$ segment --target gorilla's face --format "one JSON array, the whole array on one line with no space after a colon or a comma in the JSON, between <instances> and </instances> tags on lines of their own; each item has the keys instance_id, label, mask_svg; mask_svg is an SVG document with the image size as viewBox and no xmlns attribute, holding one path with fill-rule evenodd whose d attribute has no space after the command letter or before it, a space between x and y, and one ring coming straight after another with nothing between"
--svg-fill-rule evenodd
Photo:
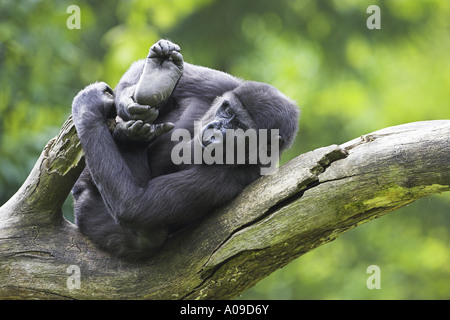
<instances>
[{"instance_id":1,"label":"gorilla's face","mask_svg":"<svg viewBox=\"0 0 450 320\"><path fill-rule=\"evenodd\" d=\"M252 119L240 101L233 92L228 92L222 96L216 99L212 105L209 111L202 120L202 123L206 123L202 129L201 134L201 143L204 148L211 144L226 144L227 140L227 132L231 133L232 130L236 135L250 129L258 129L257 124Z\"/></svg>"}]
</instances>

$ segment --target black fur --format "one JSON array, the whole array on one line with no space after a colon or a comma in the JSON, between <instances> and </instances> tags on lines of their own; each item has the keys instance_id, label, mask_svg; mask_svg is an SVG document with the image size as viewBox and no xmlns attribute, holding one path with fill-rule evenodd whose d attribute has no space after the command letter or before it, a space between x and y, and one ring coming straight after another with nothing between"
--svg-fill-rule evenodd
<instances>
[{"instance_id":1,"label":"black fur","mask_svg":"<svg viewBox=\"0 0 450 320\"><path fill-rule=\"evenodd\" d=\"M73 101L73 117L86 157L87 167L74 187L75 209L76 222L80 229L99 246L120 257L127 258L138 258L152 255L160 249L170 233L194 221L236 197L246 186L260 176L260 167L256 165L241 165L233 166L213 164L174 165L171 160L171 150L179 142L171 142L170 133L161 135L146 145L131 148L114 140L107 127L107 117L114 108L114 97L110 95L109 87L103 83L96 83L82 90ZM210 109L217 97L231 91L237 96L258 128L279 129L282 141L281 150L287 149L292 142L297 132L298 112L296 105L274 88L266 84L242 81L228 74L207 68L184 63L184 70L170 98L161 107L155 124L170 122L177 128L184 128L194 134L194 121L200 120ZM115 103L126 94L129 87L136 84L142 72L145 60L133 64L115 89ZM123 114L119 108L119 115Z\"/></svg>"}]
</instances>

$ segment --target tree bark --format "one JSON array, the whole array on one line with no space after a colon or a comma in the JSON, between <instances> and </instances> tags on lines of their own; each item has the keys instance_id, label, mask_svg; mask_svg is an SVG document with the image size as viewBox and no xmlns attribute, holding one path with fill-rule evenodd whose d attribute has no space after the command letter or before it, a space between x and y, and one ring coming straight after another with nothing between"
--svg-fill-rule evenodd
<instances>
[{"instance_id":1,"label":"tree bark","mask_svg":"<svg viewBox=\"0 0 450 320\"><path fill-rule=\"evenodd\" d=\"M161 253L143 264L117 260L99 250L70 223L62 217L61 207L84 166L83 153L70 117L58 136L49 142L23 186L0 210L0 299L149 299L225 299L235 297L271 273L308 251L333 240L346 231L430 194L444 192L450 190L450 120L419 122L383 129L340 145L332 145L303 154L281 167L275 174L263 177L245 189L243 193L228 205L214 212L199 223L186 228L171 238ZM74 288L70 283L77 274L72 274L74 265L80 270L80 288Z\"/></svg>"}]
</instances>

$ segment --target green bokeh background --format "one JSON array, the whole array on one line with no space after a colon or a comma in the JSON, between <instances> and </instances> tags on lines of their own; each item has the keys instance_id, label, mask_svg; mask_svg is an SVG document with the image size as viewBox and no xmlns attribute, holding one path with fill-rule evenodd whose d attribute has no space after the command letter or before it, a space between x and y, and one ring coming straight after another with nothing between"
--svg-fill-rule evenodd
<instances>
[{"instance_id":1,"label":"green bokeh background","mask_svg":"<svg viewBox=\"0 0 450 320\"><path fill-rule=\"evenodd\" d=\"M302 111L299 134L294 146L283 157L283 162L312 149L346 141L381 128L416 121L450 118L450 0L400 0L378 1L335 0L321 1L293 0L244 0L84 1L0 0L0 205L7 201L23 182L48 140L57 134L60 127L69 114L72 99L77 92L90 83L103 80L114 87L132 62L145 57L151 44L160 38L169 38L180 45L186 61L222 70L245 79L270 83L298 102ZM450 299L450 195L444 194L429 197L348 232L335 241L306 254L262 281L242 295L240 299ZM377 4L381 10L381 30L369 30L366 26L367 6ZM369 290L366 285L368 265L379 265L381 272L381 290ZM81 30L69 30L66 25L69 15L66 10L73 3L81 8ZM69 220L72 214L70 197L63 209Z\"/></svg>"}]
</instances>

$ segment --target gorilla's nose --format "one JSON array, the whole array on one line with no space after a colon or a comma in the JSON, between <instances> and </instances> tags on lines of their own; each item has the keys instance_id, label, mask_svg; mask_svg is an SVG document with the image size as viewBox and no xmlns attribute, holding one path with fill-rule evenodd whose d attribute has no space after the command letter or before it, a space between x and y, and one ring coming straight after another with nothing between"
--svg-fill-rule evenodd
<instances>
[{"instance_id":1,"label":"gorilla's nose","mask_svg":"<svg viewBox=\"0 0 450 320\"><path fill-rule=\"evenodd\" d=\"M217 144L222 143L223 139L223 135L221 131L222 130L217 129L215 125L211 123L207 125L203 128L202 135L202 143L203 147L206 147L211 144Z\"/></svg>"}]
</instances>

